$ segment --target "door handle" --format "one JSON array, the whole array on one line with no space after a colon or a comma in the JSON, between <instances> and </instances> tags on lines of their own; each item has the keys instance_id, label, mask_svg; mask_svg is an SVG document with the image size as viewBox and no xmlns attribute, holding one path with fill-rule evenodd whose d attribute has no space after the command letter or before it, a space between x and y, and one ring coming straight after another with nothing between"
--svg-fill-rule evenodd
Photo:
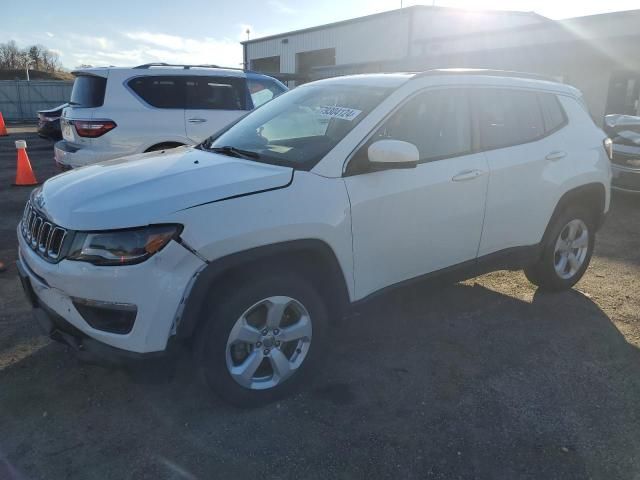
<instances>
[{"instance_id":1,"label":"door handle","mask_svg":"<svg viewBox=\"0 0 640 480\"><path fill-rule=\"evenodd\" d=\"M453 176L451 180L455 182L459 182L472 180L481 176L484 172L477 169L471 170L464 170Z\"/></svg>"},{"instance_id":2,"label":"door handle","mask_svg":"<svg viewBox=\"0 0 640 480\"><path fill-rule=\"evenodd\" d=\"M192 123L202 123L207 122L207 120L203 118L191 118L187 120L189 121L187 122Z\"/></svg>"},{"instance_id":3,"label":"door handle","mask_svg":"<svg viewBox=\"0 0 640 480\"><path fill-rule=\"evenodd\" d=\"M550 153L545 157L546 159L551 161L555 161L559 160L563 158L567 155L566 152L560 151L555 151Z\"/></svg>"}]
</instances>

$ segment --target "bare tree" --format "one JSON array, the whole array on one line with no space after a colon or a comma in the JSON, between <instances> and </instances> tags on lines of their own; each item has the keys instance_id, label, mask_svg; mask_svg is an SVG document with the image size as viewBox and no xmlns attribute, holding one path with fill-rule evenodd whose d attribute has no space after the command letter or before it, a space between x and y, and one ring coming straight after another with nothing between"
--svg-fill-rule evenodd
<instances>
[{"instance_id":1,"label":"bare tree","mask_svg":"<svg viewBox=\"0 0 640 480\"><path fill-rule=\"evenodd\" d=\"M0 44L0 53L2 57L2 67L9 69L14 69L19 68L19 58L20 50L16 45L15 41L11 40L5 44Z\"/></svg>"},{"instance_id":2,"label":"bare tree","mask_svg":"<svg viewBox=\"0 0 640 480\"><path fill-rule=\"evenodd\" d=\"M33 69L37 70L41 70L43 61L42 62L42 58L43 52L47 49L40 45L34 45L28 48L28 59L30 64Z\"/></svg>"},{"instance_id":3,"label":"bare tree","mask_svg":"<svg viewBox=\"0 0 640 480\"><path fill-rule=\"evenodd\" d=\"M8 70L25 69L28 64L30 68L50 72L55 72L61 69L58 54L41 45L33 45L21 50L17 45L15 41L12 40L8 42L0 45L0 69L10 69Z\"/></svg>"},{"instance_id":4,"label":"bare tree","mask_svg":"<svg viewBox=\"0 0 640 480\"><path fill-rule=\"evenodd\" d=\"M58 54L47 49L43 49L41 56L42 56L43 69L48 72L53 72L57 71L61 69L61 67Z\"/></svg>"}]
</instances>

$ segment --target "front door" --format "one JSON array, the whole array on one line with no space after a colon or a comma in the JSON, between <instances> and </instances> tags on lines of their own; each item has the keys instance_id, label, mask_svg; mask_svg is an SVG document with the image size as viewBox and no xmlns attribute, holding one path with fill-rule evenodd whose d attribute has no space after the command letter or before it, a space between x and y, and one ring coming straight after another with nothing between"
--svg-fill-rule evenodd
<instances>
[{"instance_id":1,"label":"front door","mask_svg":"<svg viewBox=\"0 0 640 480\"><path fill-rule=\"evenodd\" d=\"M460 89L426 90L412 97L384 123L355 155L351 161L363 164L349 169L345 180L351 204L356 296L362 298L382 288L431 272L476 259L482 230L488 175L488 167L483 153L473 153L469 100L465 91ZM410 142L418 147L420 160L416 168L373 171L367 169L366 151L368 145L381 138L390 138Z\"/></svg>"}]
</instances>

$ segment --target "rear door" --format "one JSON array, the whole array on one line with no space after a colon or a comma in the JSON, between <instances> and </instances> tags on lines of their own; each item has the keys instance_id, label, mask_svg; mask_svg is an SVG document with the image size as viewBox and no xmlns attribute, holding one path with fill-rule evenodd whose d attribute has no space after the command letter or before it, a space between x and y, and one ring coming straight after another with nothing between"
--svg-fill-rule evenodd
<instances>
[{"instance_id":1,"label":"rear door","mask_svg":"<svg viewBox=\"0 0 640 480\"><path fill-rule=\"evenodd\" d=\"M471 90L477 114L481 148L485 152L490 170L485 219L479 252L480 256L513 247L534 245L540 241L557 201L558 186L572 167L567 153L563 127L567 121L555 95L526 90L502 88L476 88Z\"/></svg>"},{"instance_id":2,"label":"rear door","mask_svg":"<svg viewBox=\"0 0 640 480\"><path fill-rule=\"evenodd\" d=\"M127 79L126 85L138 101L131 101L127 95L122 102L111 106L119 131L117 148L127 148L133 151L147 148L158 143L170 141L185 142L184 112L185 104L184 77L179 75L152 75L146 74ZM104 113L109 115L108 108Z\"/></svg>"},{"instance_id":3,"label":"rear door","mask_svg":"<svg viewBox=\"0 0 640 480\"><path fill-rule=\"evenodd\" d=\"M246 81L243 77L221 76L191 76L185 78L186 105L185 120L187 135L192 141L198 143L220 130L247 112L250 108Z\"/></svg>"}]
</instances>

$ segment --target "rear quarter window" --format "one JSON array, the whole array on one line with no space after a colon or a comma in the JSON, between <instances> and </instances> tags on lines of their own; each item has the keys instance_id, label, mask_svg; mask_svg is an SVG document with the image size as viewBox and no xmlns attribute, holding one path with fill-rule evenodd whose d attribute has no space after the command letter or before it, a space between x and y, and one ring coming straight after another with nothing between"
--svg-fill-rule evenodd
<instances>
[{"instance_id":1,"label":"rear quarter window","mask_svg":"<svg viewBox=\"0 0 640 480\"><path fill-rule=\"evenodd\" d=\"M257 79L248 78L247 82L251 98L254 108L256 108L285 92L286 90L275 82L265 79Z\"/></svg>"},{"instance_id":2,"label":"rear quarter window","mask_svg":"<svg viewBox=\"0 0 640 480\"><path fill-rule=\"evenodd\" d=\"M107 79L102 77L90 75L78 75L73 84L70 102L73 106L90 108L102 106L104 101Z\"/></svg>"},{"instance_id":3,"label":"rear quarter window","mask_svg":"<svg viewBox=\"0 0 640 480\"><path fill-rule=\"evenodd\" d=\"M540 106L544 122L546 133L551 133L563 127L567 122L567 117L555 94L545 93L539 93L538 96L540 102Z\"/></svg>"},{"instance_id":4,"label":"rear quarter window","mask_svg":"<svg viewBox=\"0 0 640 480\"><path fill-rule=\"evenodd\" d=\"M157 108L176 108L181 109L185 108L184 81L182 77L176 76L147 76L132 78L127 84L131 90L143 100L150 105Z\"/></svg>"},{"instance_id":5,"label":"rear quarter window","mask_svg":"<svg viewBox=\"0 0 640 480\"><path fill-rule=\"evenodd\" d=\"M575 100L584 110L588 115L592 121L594 125L598 127L599 128L601 128L603 119L597 119L592 112L582 94L581 95L575 98Z\"/></svg>"}]
</instances>

